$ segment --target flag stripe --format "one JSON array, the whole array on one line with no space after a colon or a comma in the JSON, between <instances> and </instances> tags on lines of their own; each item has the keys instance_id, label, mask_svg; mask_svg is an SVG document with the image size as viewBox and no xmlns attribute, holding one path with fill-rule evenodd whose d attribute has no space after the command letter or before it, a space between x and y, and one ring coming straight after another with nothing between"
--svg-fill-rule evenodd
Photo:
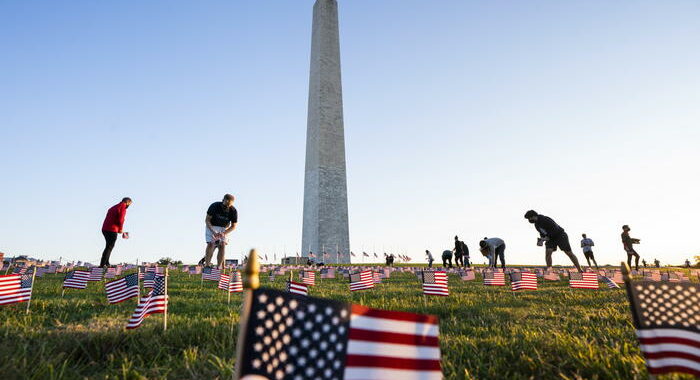
<instances>
[{"instance_id":1,"label":"flag stripe","mask_svg":"<svg viewBox=\"0 0 700 380\"><path fill-rule=\"evenodd\" d=\"M443 377L441 371L420 371L392 369L384 368L350 367L345 369L344 378L346 380L383 380L387 379L416 380L441 380Z\"/></svg>"},{"instance_id":2,"label":"flag stripe","mask_svg":"<svg viewBox=\"0 0 700 380\"><path fill-rule=\"evenodd\" d=\"M368 330L357 328L353 328L349 334L349 338L355 340L359 340L390 343L401 344L419 345L424 346L439 347L439 342L437 336L426 336L411 334L405 334L392 332Z\"/></svg>"}]
</instances>

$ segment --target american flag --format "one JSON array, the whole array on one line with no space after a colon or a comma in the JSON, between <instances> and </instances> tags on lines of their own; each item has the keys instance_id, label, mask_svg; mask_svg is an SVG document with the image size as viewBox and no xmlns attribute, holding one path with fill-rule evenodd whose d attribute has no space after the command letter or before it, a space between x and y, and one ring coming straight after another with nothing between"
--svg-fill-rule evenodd
<instances>
[{"instance_id":1,"label":"american flag","mask_svg":"<svg viewBox=\"0 0 700 380\"><path fill-rule=\"evenodd\" d=\"M220 269L212 267L207 267L202 269L202 279L204 280L219 281L220 271Z\"/></svg>"},{"instance_id":2,"label":"american flag","mask_svg":"<svg viewBox=\"0 0 700 380\"><path fill-rule=\"evenodd\" d=\"M370 257L369 254L363 251L363 256L366 257Z\"/></svg>"},{"instance_id":3,"label":"american flag","mask_svg":"<svg viewBox=\"0 0 700 380\"><path fill-rule=\"evenodd\" d=\"M360 272L350 274L350 290L353 291L375 288L374 287L373 279L371 270L364 270Z\"/></svg>"},{"instance_id":4,"label":"american flag","mask_svg":"<svg viewBox=\"0 0 700 380\"><path fill-rule=\"evenodd\" d=\"M448 282L448 278L446 272L440 271L422 271L422 289L424 295L428 295L449 296Z\"/></svg>"},{"instance_id":5,"label":"american flag","mask_svg":"<svg viewBox=\"0 0 700 380\"><path fill-rule=\"evenodd\" d=\"M475 280L475 275L474 271L470 270L465 270L467 271L462 271L460 272L460 276L462 280L467 281Z\"/></svg>"},{"instance_id":6,"label":"american flag","mask_svg":"<svg viewBox=\"0 0 700 380\"><path fill-rule=\"evenodd\" d=\"M274 270L270 270L269 273L269 280L270 282L274 282L275 281L276 271Z\"/></svg>"},{"instance_id":7,"label":"american flag","mask_svg":"<svg viewBox=\"0 0 700 380\"><path fill-rule=\"evenodd\" d=\"M239 271L235 271L231 273L231 278L228 285L228 291L231 292L242 292L243 290L243 285L241 273Z\"/></svg>"},{"instance_id":8,"label":"american flag","mask_svg":"<svg viewBox=\"0 0 700 380\"><path fill-rule=\"evenodd\" d=\"M0 305L12 304L27 301L31 299L33 287L33 275L27 274L12 274L8 275L0 275Z\"/></svg>"},{"instance_id":9,"label":"american flag","mask_svg":"<svg viewBox=\"0 0 700 380\"><path fill-rule=\"evenodd\" d=\"M125 276L117 280L109 282L105 284L105 289L108 301L111 304L115 304L131 298L139 296L138 273L134 273Z\"/></svg>"},{"instance_id":10,"label":"american flag","mask_svg":"<svg viewBox=\"0 0 700 380\"><path fill-rule=\"evenodd\" d=\"M134 312L128 322L126 328L131 329L138 328L146 317L151 314L159 313L163 313L167 311L168 297L167 295L166 276L158 276L155 281L155 285L148 295L141 298Z\"/></svg>"},{"instance_id":11,"label":"american flag","mask_svg":"<svg viewBox=\"0 0 700 380\"><path fill-rule=\"evenodd\" d=\"M315 279L316 273L313 271L301 271L300 275L301 279L302 282L306 284L311 286L315 286Z\"/></svg>"},{"instance_id":12,"label":"american flag","mask_svg":"<svg viewBox=\"0 0 700 380\"><path fill-rule=\"evenodd\" d=\"M352 257L356 257L356 255L351 251L350 253Z\"/></svg>"},{"instance_id":13,"label":"american flag","mask_svg":"<svg viewBox=\"0 0 700 380\"><path fill-rule=\"evenodd\" d=\"M325 279L335 278L335 268L322 268L320 272L320 278Z\"/></svg>"},{"instance_id":14,"label":"american flag","mask_svg":"<svg viewBox=\"0 0 700 380\"><path fill-rule=\"evenodd\" d=\"M677 274L673 273L665 273L661 274L661 281L666 281L675 283L676 282L681 282L681 280Z\"/></svg>"},{"instance_id":15,"label":"american flag","mask_svg":"<svg viewBox=\"0 0 700 380\"><path fill-rule=\"evenodd\" d=\"M597 274L590 272L570 272L569 277L569 284L570 288L595 289L599 289Z\"/></svg>"},{"instance_id":16,"label":"american flag","mask_svg":"<svg viewBox=\"0 0 700 380\"><path fill-rule=\"evenodd\" d=\"M75 271L68 272L65 277L63 284L63 288L84 289L87 287L88 278L89 278L91 272L79 270L73 270Z\"/></svg>"},{"instance_id":17,"label":"american flag","mask_svg":"<svg viewBox=\"0 0 700 380\"><path fill-rule=\"evenodd\" d=\"M202 267L198 265L194 266L190 266L189 270L189 274L201 274L202 270Z\"/></svg>"},{"instance_id":18,"label":"american flag","mask_svg":"<svg viewBox=\"0 0 700 380\"><path fill-rule=\"evenodd\" d=\"M505 286L505 277L503 272L485 271L483 277L483 284L489 286Z\"/></svg>"},{"instance_id":19,"label":"american flag","mask_svg":"<svg viewBox=\"0 0 700 380\"><path fill-rule=\"evenodd\" d=\"M560 279L560 275L552 271L548 271L550 272L546 272L543 277L545 280L552 281L559 281Z\"/></svg>"},{"instance_id":20,"label":"american flag","mask_svg":"<svg viewBox=\"0 0 700 380\"><path fill-rule=\"evenodd\" d=\"M649 271L651 272L646 272L645 280L650 281L657 282L661 281L661 275L659 271Z\"/></svg>"},{"instance_id":21,"label":"american flag","mask_svg":"<svg viewBox=\"0 0 700 380\"><path fill-rule=\"evenodd\" d=\"M252 293L250 306L242 317L239 340L237 377L242 378L247 375L260 376L267 379L399 379L406 380L421 379L432 380L443 379L440 365L439 326L437 317L403 312L387 311L312 297L304 297L269 289L256 289ZM275 322L280 314L282 322Z\"/></svg>"},{"instance_id":22,"label":"american flag","mask_svg":"<svg viewBox=\"0 0 700 380\"><path fill-rule=\"evenodd\" d=\"M511 291L526 290L537 290L538 288L537 277L535 273L527 272L510 273Z\"/></svg>"},{"instance_id":23,"label":"american flag","mask_svg":"<svg viewBox=\"0 0 700 380\"><path fill-rule=\"evenodd\" d=\"M106 272L105 275L105 279L110 279L115 278L117 273L117 269L114 267L109 267Z\"/></svg>"},{"instance_id":24,"label":"american flag","mask_svg":"<svg viewBox=\"0 0 700 380\"><path fill-rule=\"evenodd\" d=\"M102 280L103 272L103 268L99 267L92 267L90 271L90 275L88 279L88 281L100 281Z\"/></svg>"},{"instance_id":25,"label":"american flag","mask_svg":"<svg viewBox=\"0 0 700 380\"><path fill-rule=\"evenodd\" d=\"M148 271L142 277L143 281L143 285L144 289L149 288L153 288L155 285L155 280L158 275L158 274L153 271Z\"/></svg>"},{"instance_id":26,"label":"american flag","mask_svg":"<svg viewBox=\"0 0 700 380\"><path fill-rule=\"evenodd\" d=\"M223 290L227 290L228 288L230 279L230 275L222 274L221 274L219 278L219 280L217 288Z\"/></svg>"},{"instance_id":27,"label":"american flag","mask_svg":"<svg viewBox=\"0 0 700 380\"><path fill-rule=\"evenodd\" d=\"M700 288L697 283L680 283L676 284L664 283L659 284L646 281L631 281L627 286L627 293L630 301L635 327L641 350L645 357L649 373L653 375L675 372L688 373L700 378L700 305Z\"/></svg>"},{"instance_id":28,"label":"american flag","mask_svg":"<svg viewBox=\"0 0 700 380\"><path fill-rule=\"evenodd\" d=\"M15 267L13 270L13 274L26 274L27 270L27 268L25 267Z\"/></svg>"},{"instance_id":29,"label":"american flag","mask_svg":"<svg viewBox=\"0 0 700 380\"><path fill-rule=\"evenodd\" d=\"M290 281L287 281L286 286L286 290L287 292L301 295L308 296L309 290L309 288L307 284Z\"/></svg>"},{"instance_id":30,"label":"american flag","mask_svg":"<svg viewBox=\"0 0 700 380\"><path fill-rule=\"evenodd\" d=\"M374 272L373 270L373 280L374 284L377 284L382 282L382 280L379 272Z\"/></svg>"},{"instance_id":31,"label":"american flag","mask_svg":"<svg viewBox=\"0 0 700 380\"><path fill-rule=\"evenodd\" d=\"M614 289L618 289L620 288L615 281L614 281L610 278L606 276L601 276L602 279L608 288Z\"/></svg>"}]
</instances>

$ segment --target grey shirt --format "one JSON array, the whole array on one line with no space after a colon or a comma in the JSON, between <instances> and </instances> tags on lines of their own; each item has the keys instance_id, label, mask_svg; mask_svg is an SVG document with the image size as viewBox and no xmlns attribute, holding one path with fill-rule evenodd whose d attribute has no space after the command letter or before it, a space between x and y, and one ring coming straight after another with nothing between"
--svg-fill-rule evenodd
<instances>
[{"instance_id":1,"label":"grey shirt","mask_svg":"<svg viewBox=\"0 0 700 380\"><path fill-rule=\"evenodd\" d=\"M592 252L592 246L594 246L594 244L593 240L589 238L586 238L581 240L581 247L583 248L583 252L585 253Z\"/></svg>"},{"instance_id":2,"label":"grey shirt","mask_svg":"<svg viewBox=\"0 0 700 380\"><path fill-rule=\"evenodd\" d=\"M489 256L494 256L496 248L504 244L505 244L503 240L499 238L494 237L494 238L485 239L484 241L486 242L488 251L489 251Z\"/></svg>"}]
</instances>

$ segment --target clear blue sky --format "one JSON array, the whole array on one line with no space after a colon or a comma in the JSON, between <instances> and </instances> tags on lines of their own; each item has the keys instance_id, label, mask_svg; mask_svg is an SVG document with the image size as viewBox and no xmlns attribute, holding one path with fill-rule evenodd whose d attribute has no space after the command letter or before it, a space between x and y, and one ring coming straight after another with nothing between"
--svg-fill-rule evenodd
<instances>
[{"instance_id":1,"label":"clear blue sky","mask_svg":"<svg viewBox=\"0 0 700 380\"><path fill-rule=\"evenodd\" d=\"M618 263L624 256L619 238L621 224L630 224L643 258L679 263L700 251L697 228L700 180L700 3L696 1L339 1L347 153L351 244L353 251L402 251L423 262L425 248L437 253L451 245L455 233L466 239L477 262L483 261L475 249L479 238L497 236L506 240L508 262L543 264L543 250L535 246L536 232L521 216L530 207L552 217L567 230L576 248L582 231L595 239L599 263ZM191 262L202 257L205 209L227 192L236 194L240 220L228 252L235 258L248 248L292 253L300 249L311 14L313 1L0 1L0 252L97 261L104 242L99 230L107 208L126 195L134 199L125 224L133 239L117 242L112 261L154 260L165 255ZM558 253L554 263L567 263L563 254Z\"/></svg>"}]
</instances>

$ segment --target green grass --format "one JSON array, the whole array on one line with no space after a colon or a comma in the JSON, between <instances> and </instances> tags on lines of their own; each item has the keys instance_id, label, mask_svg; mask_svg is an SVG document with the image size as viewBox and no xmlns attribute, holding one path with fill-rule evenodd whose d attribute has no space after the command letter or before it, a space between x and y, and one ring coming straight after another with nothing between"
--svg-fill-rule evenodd
<instances>
[{"instance_id":1,"label":"green grass","mask_svg":"<svg viewBox=\"0 0 700 380\"><path fill-rule=\"evenodd\" d=\"M479 281L465 282L450 275L450 297L422 297L419 280L411 273L396 273L374 290L350 294L347 283L341 279L323 280L312 290L311 295L357 303L378 308L439 315L443 373L447 379L613 379L647 378L647 372L635 338L625 291L602 289L597 291L568 289L565 281L540 283L540 291L512 293L507 287L484 287ZM150 315L139 329L126 331L124 327L135 306L135 299L117 305L107 306L102 283L90 283L88 290L67 290L65 298L61 298L62 275L48 275L37 280L30 313L25 313L26 303L0 307L0 372L2 379L82 379L232 378L242 294L232 294L230 306L226 302L226 293L216 289L215 282L206 282L201 288L199 277L173 271L169 281L170 306L167 332L162 332L162 315ZM270 285L263 274L263 286L283 288L283 278ZM687 376L668 376L667 378L692 378Z\"/></svg>"}]
</instances>

